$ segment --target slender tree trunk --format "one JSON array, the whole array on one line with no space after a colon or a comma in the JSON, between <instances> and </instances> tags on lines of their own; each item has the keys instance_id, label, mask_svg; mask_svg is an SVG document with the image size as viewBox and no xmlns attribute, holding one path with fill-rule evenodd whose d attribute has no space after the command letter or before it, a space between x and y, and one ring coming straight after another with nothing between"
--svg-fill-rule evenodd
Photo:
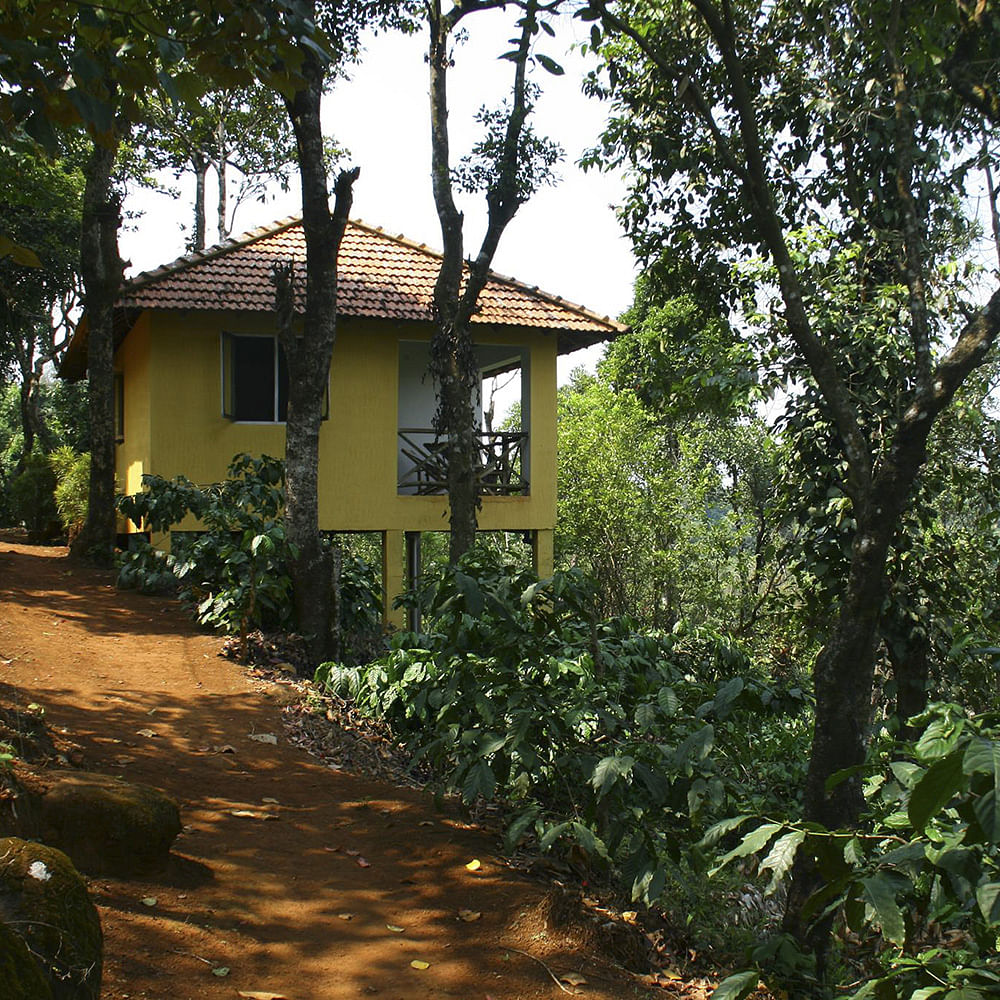
<instances>
[{"instance_id":1,"label":"slender tree trunk","mask_svg":"<svg viewBox=\"0 0 1000 1000\"><path fill-rule=\"evenodd\" d=\"M206 183L208 167L208 162L201 152L195 154L192 160L196 184L194 214L194 230L192 246L193 251L203 251L206 245Z\"/></svg>"},{"instance_id":2,"label":"slender tree trunk","mask_svg":"<svg viewBox=\"0 0 1000 1000\"><path fill-rule=\"evenodd\" d=\"M317 662L331 655L332 567L319 533L318 493L319 435L336 330L338 252L351 208L353 184L360 171L341 171L335 186L335 208L331 215L320 116L325 66L312 50L305 50L303 71L307 84L286 101L297 144L302 190L303 226L306 242L306 310L301 334L294 330L290 307L295 288L289 272L285 281L293 287L282 294L280 272L276 274L280 299L284 295L283 317L279 321L279 335L287 360L289 383L286 434L286 521L288 538L298 553L291 566L298 626L306 636L312 658Z\"/></svg>"},{"instance_id":3,"label":"slender tree trunk","mask_svg":"<svg viewBox=\"0 0 1000 1000\"><path fill-rule=\"evenodd\" d=\"M899 734L902 739L913 740L919 736L919 730L907 724L908 719L923 712L927 705L930 673L929 664L930 647L928 637L920 631L899 640L899 643L889 642L889 657L896 689L894 711L900 725Z\"/></svg>"},{"instance_id":4,"label":"slender tree trunk","mask_svg":"<svg viewBox=\"0 0 1000 1000\"><path fill-rule=\"evenodd\" d=\"M467 322L460 315L464 254L464 218L454 202L450 172L447 93L447 71L450 64L449 42L453 24L441 11L439 1L434 3L429 54L432 146L432 187L443 240L443 257L434 291L435 326L431 341L432 371L438 387L438 405L435 417L435 432L446 439L447 481L450 512L449 562L453 564L474 545L479 503L479 459L473 393L478 381L478 367Z\"/></svg>"},{"instance_id":5,"label":"slender tree trunk","mask_svg":"<svg viewBox=\"0 0 1000 1000\"><path fill-rule=\"evenodd\" d=\"M81 271L84 287L84 303L88 324L89 411L91 427L91 456L88 513L86 522L74 542L73 551L102 564L111 564L116 539L114 418L113 413L113 308L125 268L118 251L118 231L120 224L120 203L112 189L112 175L120 137L116 136L113 145L95 144L87 164L82 219L81 246Z\"/></svg>"},{"instance_id":6,"label":"slender tree trunk","mask_svg":"<svg viewBox=\"0 0 1000 1000\"><path fill-rule=\"evenodd\" d=\"M227 222L227 141L224 121L220 118L216 131L217 145L217 160L216 165L218 184L218 238L221 243L229 234L229 228Z\"/></svg>"},{"instance_id":7,"label":"slender tree trunk","mask_svg":"<svg viewBox=\"0 0 1000 1000\"><path fill-rule=\"evenodd\" d=\"M438 388L438 407L435 416L435 432L446 438L447 478L450 513L449 563L454 564L474 544L480 503L480 478L482 467L474 395L479 386L479 370L471 334L471 322L502 233L523 201L516 180L519 163L521 136L528 113L525 69L538 5L532 0L527 4L516 51L512 106L502 149L486 197L488 209L487 232L462 288L464 257L463 216L454 201L451 177L448 120L447 71L451 63L449 44L452 33L467 9L456 7L444 15L439 0L433 0L428 6L430 29L429 53L432 166L432 189L442 233L443 257L434 292L435 329L432 336L430 369Z\"/></svg>"}]
</instances>

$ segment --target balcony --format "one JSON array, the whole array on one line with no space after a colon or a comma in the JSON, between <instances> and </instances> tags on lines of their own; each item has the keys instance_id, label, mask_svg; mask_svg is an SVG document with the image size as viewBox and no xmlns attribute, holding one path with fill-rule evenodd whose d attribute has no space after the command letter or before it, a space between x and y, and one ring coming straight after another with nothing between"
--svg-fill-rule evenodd
<instances>
[{"instance_id":1,"label":"balcony","mask_svg":"<svg viewBox=\"0 0 1000 1000\"><path fill-rule=\"evenodd\" d=\"M447 493L447 475L446 444L429 428L401 428L398 433L400 462L398 484L398 493L410 495L438 495ZM529 494L529 483L524 473L528 439L528 433L520 431L484 432L478 434L481 464L480 481L480 494L484 496L520 496Z\"/></svg>"}]
</instances>

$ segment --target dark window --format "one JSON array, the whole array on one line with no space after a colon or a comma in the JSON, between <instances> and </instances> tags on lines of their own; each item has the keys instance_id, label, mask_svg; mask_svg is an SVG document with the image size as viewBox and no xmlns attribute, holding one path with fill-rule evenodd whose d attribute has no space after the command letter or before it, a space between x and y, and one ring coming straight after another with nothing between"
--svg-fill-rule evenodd
<instances>
[{"instance_id":1,"label":"dark window","mask_svg":"<svg viewBox=\"0 0 1000 1000\"><path fill-rule=\"evenodd\" d=\"M284 350L274 337L223 333L223 415L233 420L252 422L285 422L287 418L288 372ZM327 390L324 406L323 420L327 418L329 407L329 391Z\"/></svg>"},{"instance_id":2,"label":"dark window","mask_svg":"<svg viewBox=\"0 0 1000 1000\"><path fill-rule=\"evenodd\" d=\"M273 337L224 334L223 346L225 415L237 421L260 422L285 421L287 409L287 371L283 351Z\"/></svg>"}]
</instances>

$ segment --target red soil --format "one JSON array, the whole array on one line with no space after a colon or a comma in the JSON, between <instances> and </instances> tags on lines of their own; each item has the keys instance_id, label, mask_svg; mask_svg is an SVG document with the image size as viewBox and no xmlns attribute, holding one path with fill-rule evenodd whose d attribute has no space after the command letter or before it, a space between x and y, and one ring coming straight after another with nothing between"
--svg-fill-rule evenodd
<instances>
[{"instance_id":1,"label":"red soil","mask_svg":"<svg viewBox=\"0 0 1000 1000\"><path fill-rule=\"evenodd\" d=\"M166 875L144 882L97 878L89 882L106 934L104 994L108 1000L143 997L170 1000L230 999L253 990L297 1000L334 1000L370 996L394 1000L449 997L507 1000L562 997L568 992L598 1000L652 995L634 978L587 950L580 928L554 928L547 916L546 887L513 871L498 859L495 838L434 807L428 793L404 789L327 768L287 741L279 708L240 666L219 657L220 639L202 633L172 601L116 591L111 576L68 561L62 548L38 548L0 538L0 683L17 688L21 699L43 705L46 721L82 747L84 767L160 787L180 801L184 826ZM582 973L586 986L557 985L551 973ZM274 734L277 746L251 740L252 735ZM459 910L482 913L475 921L460 920ZM475 858L482 862L478 872L465 868Z\"/></svg>"}]
</instances>

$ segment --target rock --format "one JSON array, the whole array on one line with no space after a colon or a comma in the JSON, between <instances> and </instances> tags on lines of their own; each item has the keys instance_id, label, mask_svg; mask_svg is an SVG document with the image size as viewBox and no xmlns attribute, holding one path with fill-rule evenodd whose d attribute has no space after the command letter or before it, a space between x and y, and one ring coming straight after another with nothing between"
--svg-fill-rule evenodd
<instances>
[{"instance_id":1,"label":"rock","mask_svg":"<svg viewBox=\"0 0 1000 1000\"><path fill-rule=\"evenodd\" d=\"M263 695L280 707L286 707L297 703L302 700L301 694L294 686L287 684L273 683L269 683L262 690Z\"/></svg>"},{"instance_id":2,"label":"rock","mask_svg":"<svg viewBox=\"0 0 1000 1000\"><path fill-rule=\"evenodd\" d=\"M181 829L179 809L175 801L160 790L148 786L120 781L104 775L81 772L64 775L48 789L41 802L40 815L40 839L66 852L80 869L90 874L103 874L124 877L149 874L162 870L167 863L171 845Z\"/></svg>"},{"instance_id":3,"label":"rock","mask_svg":"<svg viewBox=\"0 0 1000 1000\"><path fill-rule=\"evenodd\" d=\"M84 881L65 854L51 847L14 838L0 839L0 920L23 941L41 967L50 990L24 994L32 1000L98 1000L101 988L103 936L97 911L88 895Z\"/></svg>"},{"instance_id":4,"label":"rock","mask_svg":"<svg viewBox=\"0 0 1000 1000\"><path fill-rule=\"evenodd\" d=\"M0 921L0 983L4 984L4 1000L53 1000L51 989L40 966L30 952L22 939L7 925Z\"/></svg>"}]
</instances>

